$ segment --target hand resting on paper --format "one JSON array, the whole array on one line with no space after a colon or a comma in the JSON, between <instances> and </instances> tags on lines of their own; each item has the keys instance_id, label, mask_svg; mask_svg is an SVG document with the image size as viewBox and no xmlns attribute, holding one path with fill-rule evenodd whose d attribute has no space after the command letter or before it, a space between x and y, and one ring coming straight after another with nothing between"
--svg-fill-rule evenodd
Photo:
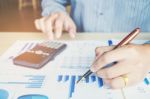
<instances>
[{"instance_id":1,"label":"hand resting on paper","mask_svg":"<svg viewBox=\"0 0 150 99\"><path fill-rule=\"evenodd\" d=\"M105 83L109 85L110 87L114 89L119 88L124 88L125 86L129 86L137 83L143 80L147 73L149 72L150 68L150 44L137 45L133 44L129 44L118 48L114 50L110 50L114 48L112 47L97 47L96 50L96 60L95 64L91 67L91 71L96 72L96 73L99 77L103 78L104 82ZM102 68L108 64L112 63L113 62L118 62L115 64L107 68Z\"/></svg>"}]
</instances>

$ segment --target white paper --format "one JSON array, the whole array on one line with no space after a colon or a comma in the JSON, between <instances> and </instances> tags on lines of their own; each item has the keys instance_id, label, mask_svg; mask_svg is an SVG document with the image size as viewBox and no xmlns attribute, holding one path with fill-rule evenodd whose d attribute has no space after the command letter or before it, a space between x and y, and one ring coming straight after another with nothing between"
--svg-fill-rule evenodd
<instances>
[{"instance_id":1,"label":"white paper","mask_svg":"<svg viewBox=\"0 0 150 99\"><path fill-rule=\"evenodd\" d=\"M27 50L31 49L36 44L43 41L18 41L14 44L1 56L0 61L0 89L3 89L9 92L9 99L16 99L20 96L30 94L39 94L47 96L50 99L80 99L84 98L93 99L124 99L124 94L126 99L130 99L134 97L136 98L134 99L150 99L148 98L150 95L149 86L144 84L143 82L135 86L121 90L114 90L107 88L104 83L103 86L99 87L99 82L98 78L94 75L91 75L96 77L94 82L91 76L87 82L83 80L82 82L77 85L75 84L74 88L74 92L72 93L70 98L71 81L74 80L74 82L76 82L80 76L88 70L95 57L95 48L98 46L106 46L108 45L108 41L103 41L99 40L101 41L61 41L67 44L67 48L59 55L52 61L50 62L42 68L37 70L35 69L27 68L13 65L12 61L13 57L14 57ZM31 85L29 84L35 81L30 80L35 77L37 82L40 81L40 76L44 77L43 81L40 82L42 83L41 87L37 88L25 87ZM142 40L137 40L139 41L134 41L134 43L143 43L146 41ZM113 40L115 46L119 40ZM141 92L142 89L146 90L146 93ZM58 81L58 77L59 79L61 81Z\"/></svg>"}]
</instances>

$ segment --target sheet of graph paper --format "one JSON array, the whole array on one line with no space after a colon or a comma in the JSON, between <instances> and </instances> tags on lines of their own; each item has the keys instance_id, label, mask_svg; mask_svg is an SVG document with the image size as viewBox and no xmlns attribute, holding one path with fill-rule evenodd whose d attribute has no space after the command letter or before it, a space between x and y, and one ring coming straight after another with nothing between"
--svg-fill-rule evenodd
<instances>
[{"instance_id":1,"label":"sheet of graph paper","mask_svg":"<svg viewBox=\"0 0 150 99\"><path fill-rule=\"evenodd\" d=\"M8 91L10 95L9 98L12 99L16 99L20 96L27 94L39 94L47 96L50 99L77 99L86 98L91 99L89 98L96 99L125 99L123 98L129 99L135 97L136 99L140 99L138 97L145 99L148 97L150 93L149 88L150 79L149 77L145 78L144 82L142 82L138 85L130 88L126 88L122 90L112 90L107 86L103 83L102 79L94 75L88 76L90 77L86 79L77 85L76 82L81 76L84 72L88 70L95 57L95 53L94 51L97 46L109 46L108 41L103 41L68 41L63 42L67 44L67 48L65 51L55 58L55 60L49 63L41 69L38 70L26 68L18 66L13 65L12 62L13 57L25 51L30 49L36 45L38 43L43 41L18 41L6 51L6 53L1 57L0 62L0 89L4 89ZM146 42L143 40L137 40L139 41L134 41L134 43L138 43L138 44ZM111 40L114 45L118 43L119 40Z\"/></svg>"}]
</instances>

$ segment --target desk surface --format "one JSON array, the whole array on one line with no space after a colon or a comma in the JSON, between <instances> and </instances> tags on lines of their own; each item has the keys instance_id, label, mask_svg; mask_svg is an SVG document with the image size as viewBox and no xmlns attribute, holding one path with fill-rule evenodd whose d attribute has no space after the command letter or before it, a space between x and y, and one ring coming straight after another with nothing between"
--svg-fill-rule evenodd
<instances>
[{"instance_id":1,"label":"desk surface","mask_svg":"<svg viewBox=\"0 0 150 99\"><path fill-rule=\"evenodd\" d=\"M42 39L48 40L48 39L45 34L41 33L29 32L0 32L0 55L10 46L17 40L44 40ZM115 39L121 39L126 35L128 34L126 33L112 33L114 34L110 33L77 33L76 37L75 39L71 39L67 33L65 33L60 40L100 40ZM139 39L150 40L150 33L142 33L135 39Z\"/></svg>"}]
</instances>

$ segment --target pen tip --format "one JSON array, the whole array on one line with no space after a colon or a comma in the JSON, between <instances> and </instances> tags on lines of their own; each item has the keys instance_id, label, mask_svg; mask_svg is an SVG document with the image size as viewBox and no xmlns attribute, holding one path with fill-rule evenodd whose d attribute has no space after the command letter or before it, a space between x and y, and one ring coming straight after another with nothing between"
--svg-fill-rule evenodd
<instances>
[{"instance_id":1,"label":"pen tip","mask_svg":"<svg viewBox=\"0 0 150 99\"><path fill-rule=\"evenodd\" d=\"M79 83L81 79L80 79L75 83L78 84Z\"/></svg>"},{"instance_id":2,"label":"pen tip","mask_svg":"<svg viewBox=\"0 0 150 99\"><path fill-rule=\"evenodd\" d=\"M81 81L84 76L83 76L75 83L77 84Z\"/></svg>"},{"instance_id":3,"label":"pen tip","mask_svg":"<svg viewBox=\"0 0 150 99\"><path fill-rule=\"evenodd\" d=\"M79 79L76 83L77 85L79 83Z\"/></svg>"}]
</instances>

